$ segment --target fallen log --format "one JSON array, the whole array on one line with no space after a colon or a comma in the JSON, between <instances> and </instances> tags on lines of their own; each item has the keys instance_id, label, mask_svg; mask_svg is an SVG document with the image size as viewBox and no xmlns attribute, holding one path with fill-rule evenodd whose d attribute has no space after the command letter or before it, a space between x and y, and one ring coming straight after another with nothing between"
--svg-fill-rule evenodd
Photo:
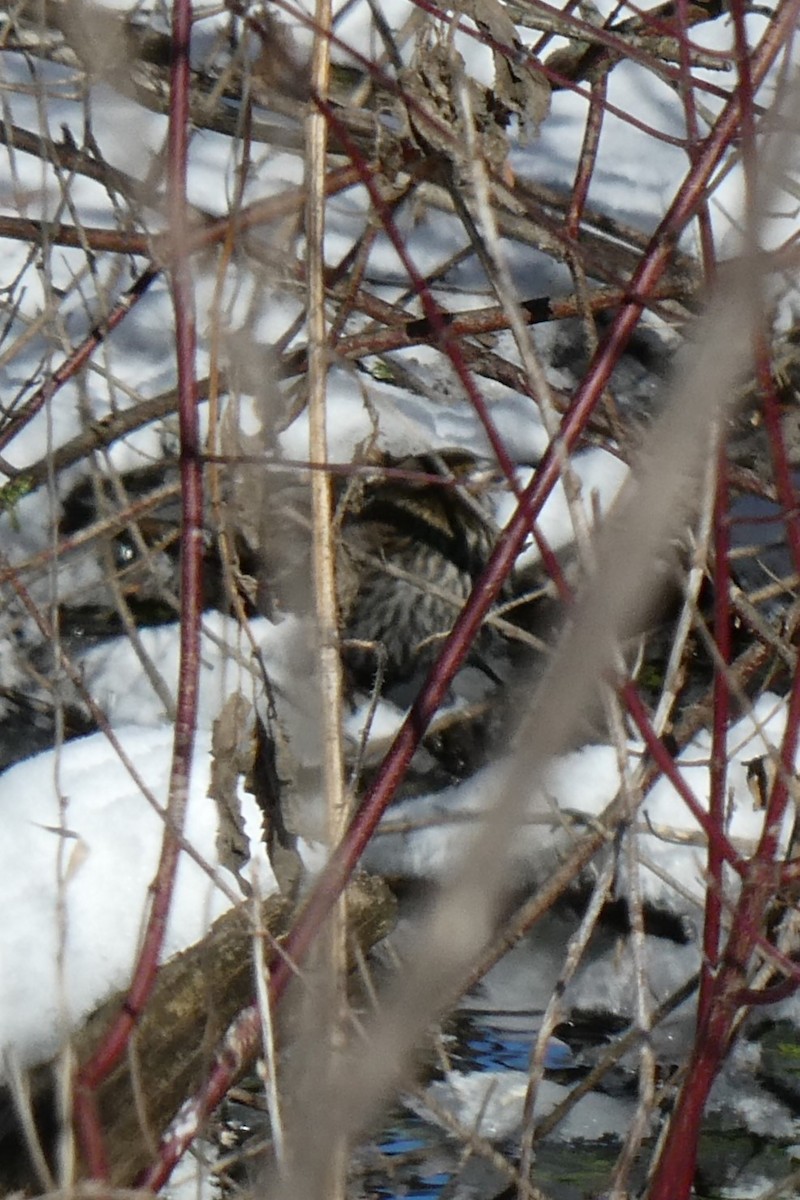
<instances>
[{"instance_id":1,"label":"fallen log","mask_svg":"<svg viewBox=\"0 0 800 1200\"><path fill-rule=\"evenodd\" d=\"M256 935L279 940L289 927L295 906L276 894L260 905L258 932L252 907L244 905L221 916L203 940L169 961L160 971L154 992L139 1021L127 1054L98 1090L98 1101L110 1164L110 1183L115 1187L131 1187L141 1170L152 1161L161 1131L205 1076L214 1051L235 1015L253 1001L253 946ZM70 1092L63 1085L64 1057L34 1068L21 1087L0 1089L0 1186L4 1192L36 1192L56 1186L58 1146L63 1143L65 1121L59 1099ZM350 943L366 950L389 933L395 917L395 899L381 879L362 874L347 888ZM71 1062L84 1062L96 1048L125 997L116 994L97 1009L71 1040ZM79 1181L84 1173L78 1158L75 1176Z\"/></svg>"}]
</instances>

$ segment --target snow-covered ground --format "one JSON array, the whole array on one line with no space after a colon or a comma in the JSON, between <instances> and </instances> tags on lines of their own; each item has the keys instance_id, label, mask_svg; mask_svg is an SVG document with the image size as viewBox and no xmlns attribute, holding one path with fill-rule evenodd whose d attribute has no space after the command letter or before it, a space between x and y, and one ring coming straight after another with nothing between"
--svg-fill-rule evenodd
<instances>
[{"instance_id":1,"label":"snow-covered ground","mask_svg":"<svg viewBox=\"0 0 800 1200\"><path fill-rule=\"evenodd\" d=\"M106 996L127 986L149 908L149 888L155 875L164 825L163 805L171 760L172 729L164 725L149 728L121 725L114 733L138 777L132 778L115 747L101 734L68 743L59 754L44 754L9 769L0 780L0 801L5 827L0 898L9 914L0 939L0 1040L4 1077L6 1055L13 1055L22 1068L51 1057L64 1039ZM198 857L181 856L164 944L166 958L200 939L213 921L242 897L236 878L220 866L217 845L218 811L209 798L211 758L210 733L198 732L184 835ZM240 795L254 857L247 872L261 893L268 896L277 887L259 837L261 815L252 796Z\"/></svg>"}]
</instances>

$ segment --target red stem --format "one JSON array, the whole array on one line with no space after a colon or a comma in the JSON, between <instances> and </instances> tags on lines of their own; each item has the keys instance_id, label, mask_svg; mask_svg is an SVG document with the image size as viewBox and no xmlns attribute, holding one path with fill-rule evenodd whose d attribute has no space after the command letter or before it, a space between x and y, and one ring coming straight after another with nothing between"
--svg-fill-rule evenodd
<instances>
[{"instance_id":1,"label":"red stem","mask_svg":"<svg viewBox=\"0 0 800 1200\"><path fill-rule=\"evenodd\" d=\"M756 370L763 407L764 423L767 434L778 497L783 511L787 540L795 572L800 572L800 513L798 509L798 499L781 426L781 411L771 367L770 357L763 336L758 336L756 343Z\"/></svg>"},{"instance_id":2,"label":"red stem","mask_svg":"<svg viewBox=\"0 0 800 1200\"><path fill-rule=\"evenodd\" d=\"M757 184L758 162L758 150L756 142L754 114L754 83L751 72L751 53L747 38L745 7L740 0L730 0L730 10L733 23L737 76L736 91L740 98L742 111L740 135L744 188L745 236L752 239L756 236L758 217ZM750 249L755 251L755 242Z\"/></svg>"},{"instance_id":3,"label":"red stem","mask_svg":"<svg viewBox=\"0 0 800 1200\"><path fill-rule=\"evenodd\" d=\"M704 1027L709 1010L721 944L724 852L727 784L728 734L730 711L730 694L727 671L731 655L730 562L729 495L725 443L721 438L718 452L714 523L715 556L714 561L714 635L719 657L714 669L712 748L710 770L709 816L711 828L708 839L707 868L708 877L703 932L703 960L701 968L697 1024L699 1029Z\"/></svg>"},{"instance_id":4,"label":"red stem","mask_svg":"<svg viewBox=\"0 0 800 1200\"><path fill-rule=\"evenodd\" d=\"M604 72L592 85L590 103L575 180L570 195L570 204L565 223L565 233L574 242L578 241L582 219L596 162L607 99L608 74Z\"/></svg>"},{"instance_id":5,"label":"red stem","mask_svg":"<svg viewBox=\"0 0 800 1200\"><path fill-rule=\"evenodd\" d=\"M745 984L749 967L770 906L780 882L780 865L775 861L779 850L781 831L789 800L785 770L796 754L800 721L800 675L799 671L794 680L781 755L782 770L778 775L767 805L763 831L756 853L749 862L731 926L731 932L719 972L713 982L702 1025L698 1029L692 1056L648 1195L648 1200L689 1200L696 1167L698 1139L709 1092L730 1045L735 1017L748 993Z\"/></svg>"},{"instance_id":6,"label":"red stem","mask_svg":"<svg viewBox=\"0 0 800 1200\"><path fill-rule=\"evenodd\" d=\"M202 599L202 468L197 407L195 361L196 340L193 291L185 217L189 119L190 45L192 18L191 0L177 0L173 6L171 86L168 173L170 222L175 250L172 277L173 306L175 311L179 417L181 444L180 464L182 492L180 664L178 683L178 703L169 786L167 814L150 916L129 993L116 1019L99 1048L77 1073L74 1102L75 1119L89 1174L96 1179L108 1179L108 1162L97 1102L97 1089L124 1053L134 1027L151 994L156 979L180 853L180 840L187 806L196 720Z\"/></svg>"},{"instance_id":7,"label":"red stem","mask_svg":"<svg viewBox=\"0 0 800 1200\"><path fill-rule=\"evenodd\" d=\"M65 359L62 363L28 400L25 404L5 421L0 436L0 452L4 449L52 398L62 386L84 366L94 351L120 323L130 310L142 297L160 273L160 268L152 266L147 268L122 296L106 319L98 324L83 341Z\"/></svg>"}]
</instances>

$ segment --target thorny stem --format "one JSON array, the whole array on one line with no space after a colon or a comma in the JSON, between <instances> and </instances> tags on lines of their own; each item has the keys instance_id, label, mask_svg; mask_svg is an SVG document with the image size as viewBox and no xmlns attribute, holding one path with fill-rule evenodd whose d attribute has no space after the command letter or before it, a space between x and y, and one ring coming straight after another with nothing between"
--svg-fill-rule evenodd
<instances>
[{"instance_id":1,"label":"thorny stem","mask_svg":"<svg viewBox=\"0 0 800 1200\"><path fill-rule=\"evenodd\" d=\"M169 216L175 250L172 274L172 287L175 318L181 448L180 459L182 501L180 657L177 706L168 805L160 859L154 884L151 912L131 985L121 1012L99 1048L78 1072L75 1088L75 1118L90 1175L98 1179L108 1178L108 1163L96 1100L97 1089L124 1053L135 1024L152 991L158 969L180 853L180 838L186 813L196 723L202 599L202 527L203 515L202 466L195 382L195 356L196 336L192 280L185 228L186 182L189 121L190 44L192 16L191 0L176 0L173 9L173 48L169 143Z\"/></svg>"}]
</instances>

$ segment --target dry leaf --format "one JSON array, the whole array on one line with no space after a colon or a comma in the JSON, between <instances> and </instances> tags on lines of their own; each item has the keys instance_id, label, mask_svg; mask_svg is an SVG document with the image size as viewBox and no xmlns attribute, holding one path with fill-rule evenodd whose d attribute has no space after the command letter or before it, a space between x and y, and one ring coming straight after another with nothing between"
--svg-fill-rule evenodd
<instances>
[{"instance_id":1,"label":"dry leaf","mask_svg":"<svg viewBox=\"0 0 800 1200\"><path fill-rule=\"evenodd\" d=\"M287 827L284 815L285 793L291 793L297 765L287 765L288 744L278 729L276 718L270 717L270 729L258 718L256 730L256 754L253 768L246 785L253 794L262 813L263 839L281 894L290 898L296 894L303 876L304 868L297 848L297 840ZM280 762L289 769L281 771Z\"/></svg>"},{"instance_id":2,"label":"dry leaf","mask_svg":"<svg viewBox=\"0 0 800 1200\"><path fill-rule=\"evenodd\" d=\"M219 826L216 845L220 863L234 873L247 895L250 890L240 873L250 856L249 840L245 831L238 788L240 776L247 773L252 767L254 748L251 704L238 692L229 697L213 726L212 739L212 756L209 795L216 803L219 819Z\"/></svg>"},{"instance_id":3,"label":"dry leaf","mask_svg":"<svg viewBox=\"0 0 800 1200\"><path fill-rule=\"evenodd\" d=\"M497 112L497 104L519 118L521 135L527 140L535 137L550 108L550 86L544 75L531 67L532 56L520 41L512 19L498 0L461 0L460 12L472 18L479 30L491 37L495 74L492 108Z\"/></svg>"},{"instance_id":4,"label":"dry leaf","mask_svg":"<svg viewBox=\"0 0 800 1200\"><path fill-rule=\"evenodd\" d=\"M501 173L510 151L506 129L511 114L519 116L521 131L529 137L535 134L548 110L550 91L545 79L521 62L526 52L517 39L513 23L496 0L474 0L465 7L477 25L491 36L492 40L509 47L513 62L498 49L494 49L495 81L493 88L484 88L468 76L463 59L448 35L428 25L418 40L410 68L400 74L411 131L423 149L445 158L467 179L470 173L463 157L472 139L467 138L461 104L456 101L460 88L467 87L478 147L490 170Z\"/></svg>"}]
</instances>

